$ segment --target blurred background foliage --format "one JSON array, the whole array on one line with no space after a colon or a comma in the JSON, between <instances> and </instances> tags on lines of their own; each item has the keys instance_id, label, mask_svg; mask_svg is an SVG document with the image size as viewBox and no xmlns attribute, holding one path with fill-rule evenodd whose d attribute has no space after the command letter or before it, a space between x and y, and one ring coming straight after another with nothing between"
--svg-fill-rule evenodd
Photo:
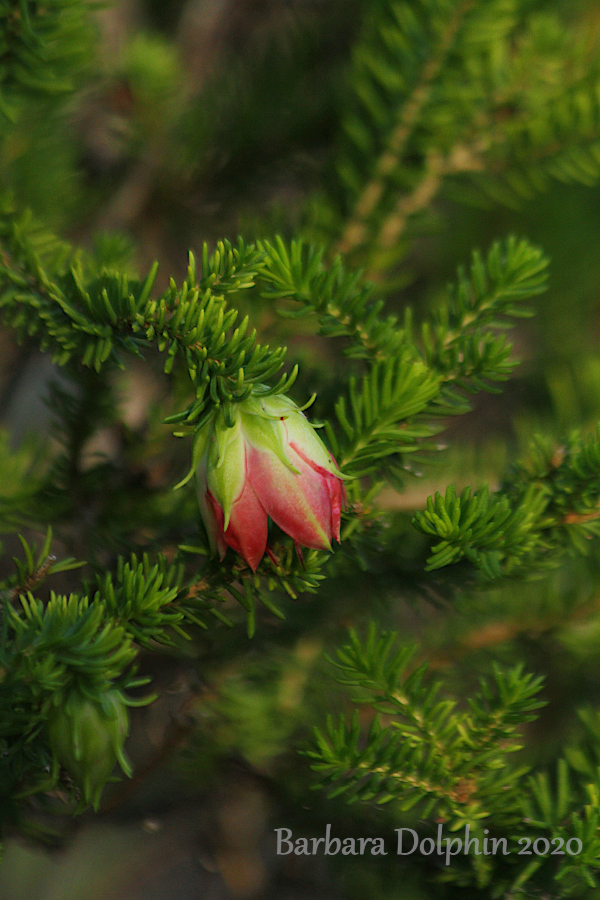
<instances>
[{"instance_id":1,"label":"blurred background foliage","mask_svg":"<svg viewBox=\"0 0 600 900\"><path fill-rule=\"evenodd\" d=\"M559 440L573 427L588 431L600 418L600 186L547 180L541 193L529 188L525 175L498 204L499 185L482 181L468 193L457 176L410 225L395 257L358 244L347 251L375 279L393 312L412 304L418 321L435 307L448 280L475 246L484 247L511 232L525 235L551 257L550 290L535 302L536 316L519 324L513 339L521 363L500 395L477 397L472 413L452 422L443 438L449 449L408 479L402 495L389 489L380 497L381 515L363 541L363 573L344 567L343 547L318 598L289 601L284 622L264 611L251 643L240 628L217 627L157 659L148 655L142 663L161 699L136 713L128 749L137 774L108 791L99 822L83 817L45 835L64 850L57 856L21 840L8 841L0 874L0 895L7 900L146 898L415 898L454 896L455 887L430 889L418 869L409 875L397 860L274 858L273 828L320 836L327 821L339 835L392 835L395 826L388 814L310 793L308 763L295 752L325 713L346 703L322 654L338 644L348 624L362 626L371 618L421 641L420 656L445 675L447 688L464 697L492 660L525 659L528 669L545 676L547 708L529 729L526 754L529 764L552 763L565 741L582 732L575 707L598 702L600 686L600 571L597 554L570 561L545 578L476 590L465 572L424 577L427 541L410 527L411 513L437 488L499 482L502 473L539 430ZM124 0L93 9L88 37L71 55L70 91L17 99L0 144L0 182L47 224L77 245L96 250L100 258L142 272L158 258L160 287L185 275L187 249L240 233L248 240L272 235L317 237L335 248L352 207L352 183L340 173L340 159L357 166L347 79L362 77L356 47L377 14L378 0ZM69 553L89 559L97 529L120 547L132 537L118 527L135 503L155 543L180 513L181 498L160 493L186 461L159 423L176 407L157 364L130 364L113 386L117 400L83 432L87 492L73 497L73 509L102 486L110 490L88 518L74 515L61 536ZM17 346L10 333L0 333L0 411L14 450L11 465L29 472L32 495L39 475L40 428L53 436L52 415L41 400L55 374L33 345ZM301 368L299 393L317 389L324 366L343 375L343 361L323 354L323 343L308 326L276 321L264 297L252 296L239 304L268 341L285 340ZM599 50L600 18L597 0L531 0L527 13L555 46L557 80L571 34L586 35L581 54ZM86 391L100 401L92 376L79 403L54 384L50 407L83 417ZM535 84L530 85L531 116L535 111ZM380 528L386 535L387 553L377 540ZM421 864L428 878L436 862Z\"/></svg>"}]
</instances>

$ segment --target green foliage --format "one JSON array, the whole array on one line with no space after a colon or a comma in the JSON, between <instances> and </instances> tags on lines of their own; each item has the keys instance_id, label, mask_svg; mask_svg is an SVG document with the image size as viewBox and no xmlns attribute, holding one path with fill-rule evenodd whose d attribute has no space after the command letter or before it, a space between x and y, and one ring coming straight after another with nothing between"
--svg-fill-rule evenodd
<instances>
[{"instance_id":1,"label":"green foliage","mask_svg":"<svg viewBox=\"0 0 600 900\"><path fill-rule=\"evenodd\" d=\"M438 414L454 410L447 408L449 401L462 413L467 408L453 390L441 390L441 382L476 391L506 376L511 367L508 343L488 330L503 324L508 317L527 315L520 302L544 290L546 262L538 250L513 239L490 250L485 264L476 254L469 279L460 271L456 293L451 288L447 305L438 312L431 329L424 326L425 367L411 341L409 324L398 330L394 316L381 317L382 300L373 301L370 286L361 284L359 275L346 276L338 259L329 270L322 263L322 253L292 242L289 254L282 241L245 246L220 245L211 258L204 250L202 276L197 282L193 256L181 291L173 284L158 300L150 299L156 268L141 283L110 271L86 279L84 261L65 258L66 250L50 262L58 273L47 272L29 234L30 224L5 220L5 239L11 256L0 271L6 282L0 303L5 319L23 335L40 333L42 349L52 345L57 363L64 365L77 353L84 364L99 370L108 359L121 364L120 352L140 353L144 344L154 343L167 355L164 370L170 374L176 358L184 359L197 396L186 409L169 417L167 421L201 425L209 405L244 399L253 383L268 379L282 365L284 352L256 345L256 332L247 335L248 317L231 333L238 313L226 307L225 297L265 282L269 293L301 302L301 308L286 314L318 315L322 335L350 337L349 356L371 359L375 364L359 392L351 381L350 399L354 421L349 422L343 397L335 410L350 443L351 473L364 472L366 461L372 469L377 459L397 452L398 439L409 446L412 439L430 434L430 429L417 426L406 432L406 419L424 411L435 397ZM293 376L283 376L269 391L284 392L293 384ZM379 364L389 353L397 357Z\"/></svg>"},{"instance_id":2,"label":"green foliage","mask_svg":"<svg viewBox=\"0 0 600 900\"><path fill-rule=\"evenodd\" d=\"M266 259L262 275L267 284L267 297L292 298L301 308L279 309L279 314L293 319L304 316L317 315L319 319L320 333L327 337L344 337L349 339L344 353L352 358L382 359L406 345L411 340L407 322L402 330L397 327L397 317L390 315L382 317L383 299L373 299L373 285L365 284L359 272L346 272L341 257L337 256L329 268L323 262L324 250L307 246L300 241L292 241L289 252L280 237L274 244L260 241L258 246L265 249Z\"/></svg>"},{"instance_id":3,"label":"green foliage","mask_svg":"<svg viewBox=\"0 0 600 900\"><path fill-rule=\"evenodd\" d=\"M31 445L22 446L18 451L12 450L9 443L9 435L5 432L0 430L0 531L10 530L17 526L26 511L30 509L30 502L39 489L41 481L40 465L36 465L38 454L35 447Z\"/></svg>"},{"instance_id":4,"label":"green foliage","mask_svg":"<svg viewBox=\"0 0 600 900\"><path fill-rule=\"evenodd\" d=\"M501 573L501 563L505 563L508 572L529 556L541 550L541 537L540 520L545 507L540 493L532 490L526 498L523 506L513 511L506 496L490 496L487 487L471 495L471 489L466 487L458 498L453 487L449 486L444 497L438 492L434 498L428 497L427 508L423 513L416 513L414 524L424 533L442 539L433 546L428 563L430 569L439 568L465 557L479 567L490 577L498 577Z\"/></svg>"},{"instance_id":5,"label":"green foliage","mask_svg":"<svg viewBox=\"0 0 600 900\"><path fill-rule=\"evenodd\" d=\"M84 565L72 559L57 561L50 553L52 535L50 529L39 553L22 538L25 561L15 560L16 573L0 585L2 607L0 657L0 733L3 744L3 791L6 798L17 788L22 795L50 789L61 778L59 766L53 764L51 778L43 775L48 759L48 732L54 745L68 725L59 718L65 708L75 729L78 719L65 698L73 695L105 712L100 715L115 718L105 698L119 695L125 705L138 705L152 701L153 697L133 701L120 693L146 683L147 679L137 679L131 665L142 646L173 645L173 634L188 637L181 625L202 625L197 613L209 605L189 592L189 583L183 586L183 566L168 566L163 558L152 566L147 556L139 563L134 555L129 562L118 559L115 575L98 576L96 593L57 595L52 590L46 603L32 594L47 577ZM115 758L102 777L91 776L88 764L76 756L70 767L64 760L68 754L63 743L56 757L70 770L83 790L83 805L99 802L100 792L118 756L126 773L131 771L123 762L121 741ZM101 729L91 712L93 733Z\"/></svg>"},{"instance_id":6,"label":"green foliage","mask_svg":"<svg viewBox=\"0 0 600 900\"><path fill-rule=\"evenodd\" d=\"M114 578L108 572L103 578L97 577L98 590L94 598L97 603L104 602L109 613L115 620L126 624L127 629L141 647L150 647L155 643L174 644L169 634L174 631L184 637L188 636L181 626L182 621L206 627L197 616L197 604L185 603L185 592L181 588L184 574L183 567L168 566L165 559L161 558L152 566L147 555L139 563L134 555L128 563L119 557Z\"/></svg>"},{"instance_id":7,"label":"green foliage","mask_svg":"<svg viewBox=\"0 0 600 900\"><path fill-rule=\"evenodd\" d=\"M46 243L27 218L15 223L13 209L5 210L3 233L6 255L0 273L5 280L0 305L4 318L22 337L39 335L41 350L51 349L55 361L63 366L75 356L98 372L107 360L121 365L120 352L141 354L140 348L155 341L159 352L166 352L165 371L170 374L177 356L183 358L196 388L196 397L188 409L169 420L191 422L206 409L209 399L214 403L246 395L252 383L266 379L281 367L284 351L255 346L256 331L247 336L247 318L226 338L238 315L235 310L226 310L224 295L251 287L261 255L252 245L246 249L241 241L235 250L229 243L221 245L210 258L205 248L203 259L203 277L197 283L194 258L191 254L187 280L179 291L174 282L158 300L149 299L157 269L155 265L143 283L106 269L98 276L88 276L84 259L70 255L68 248L50 246L52 253L48 270L44 264L45 246L40 254L37 245ZM284 376L273 390L282 391L292 382Z\"/></svg>"},{"instance_id":8,"label":"green foliage","mask_svg":"<svg viewBox=\"0 0 600 900\"><path fill-rule=\"evenodd\" d=\"M485 259L475 250L468 277L463 268L459 269L456 286L450 286L447 300L434 317L431 327L426 322L423 327L423 340L428 365L441 375L445 383L472 392L483 390L497 390L488 382L507 379L515 364L509 357L511 348L503 338L494 333L494 329L506 329L514 324L511 319L531 316L533 311L522 302L546 290L548 262L541 251L533 247L526 241L510 237L506 242L493 244Z\"/></svg>"},{"instance_id":9,"label":"green foliage","mask_svg":"<svg viewBox=\"0 0 600 900\"><path fill-rule=\"evenodd\" d=\"M405 674L416 648L411 645L391 653L397 633L378 634L373 626L363 644L354 631L350 631L350 642L339 651L335 662L338 682L357 688L355 700L392 719L383 726L378 715L374 717L363 741L358 711L348 726L342 717L338 725L330 718L327 737L316 731L317 749L307 754L315 760L312 766L328 784L334 784L331 796L343 793L350 799L382 803L397 802L399 810L406 811L419 804L422 817L442 818L453 831L491 816L499 826L518 820L519 802L515 785L524 773L523 768L509 766L508 754L520 749L516 733L520 724L531 719L543 702L537 699L542 680L524 675L520 666L505 674L496 667L493 685L482 680L478 693L469 701L469 712L458 711L455 700L439 699L440 682L428 683L424 664Z\"/></svg>"},{"instance_id":10,"label":"green foliage","mask_svg":"<svg viewBox=\"0 0 600 900\"><path fill-rule=\"evenodd\" d=\"M428 498L426 511L415 514L414 525L424 533L440 540L432 546L427 567L435 569L466 558L491 578L560 564L562 554L567 551L585 553L594 550L590 539L599 535L598 509L600 502L600 442L597 433L584 440L574 433L564 447L556 448L549 442L539 441L532 448L530 455L510 471L502 491L491 495L486 487L472 494L469 486L457 497L453 485L448 488L444 498L439 492Z\"/></svg>"},{"instance_id":11,"label":"green foliage","mask_svg":"<svg viewBox=\"0 0 600 900\"><path fill-rule=\"evenodd\" d=\"M559 759L555 786L545 771L531 776L526 765L511 763L511 754L521 749L521 726L534 719L545 702L540 700L541 678L525 674L521 664L506 672L494 663L492 679L481 679L479 689L469 697L467 711L450 698L440 698L441 683L428 678L426 663L415 667L412 661L416 648L407 644L397 649L396 633L379 633L372 625L364 641L351 629L349 643L340 649L334 661L338 681L352 688L355 703L368 706L374 713L368 731L364 730L365 715L356 710L349 724L342 715L337 725L330 716L326 735L316 728L314 746L306 752L322 784L328 787L330 797L344 795L349 802L389 804L398 823L410 811L421 820L434 820L455 834L469 826L471 836L482 842L485 835L494 835L487 840L511 842L510 854L538 839L553 847L565 847L570 840L580 840L579 853L562 852L556 866L542 853L515 861L494 855L482 860L475 854L445 872L444 880L490 889L492 898L528 888L536 877L538 884L559 885L565 896L599 884L600 857L597 800L600 785L598 769L582 778L563 758ZM520 834L527 837L515 846Z\"/></svg>"},{"instance_id":12,"label":"green foliage","mask_svg":"<svg viewBox=\"0 0 600 900\"><path fill-rule=\"evenodd\" d=\"M432 400L439 395L439 379L424 365L415 360L411 353L405 353L398 360L374 366L369 375L364 377L359 391L353 378L349 383L349 396L352 421L349 420L345 397L341 397L336 406L337 417L344 431L348 446L342 452L341 458L345 465L345 471L357 477L372 472L379 459L394 472L394 468L402 465L402 454L417 451L419 439L430 436L432 432L431 426L407 422L408 418L415 417L429 407Z\"/></svg>"},{"instance_id":13,"label":"green foliage","mask_svg":"<svg viewBox=\"0 0 600 900\"><path fill-rule=\"evenodd\" d=\"M349 378L349 408L345 396L339 397L334 410L343 434L341 438L327 425L331 447L350 475L361 476L374 472L384 459L386 476L397 484L405 464L401 454L416 452L421 441L438 431L419 414L442 415L465 412L469 408L459 389L473 393L494 390L493 381L505 380L516 363L510 357L510 346L499 329L509 328L512 319L532 314L522 303L545 290L547 261L541 252L526 242L512 237L505 242L495 242L485 259L475 251L469 277L459 268L456 286L450 284L445 302L422 329L423 353L413 342L410 309L401 328L395 315L382 315L384 302L373 297L373 286L362 282L360 273L346 274L339 256L329 268L324 265L322 252L292 241L289 253L281 238L273 245L261 241L265 256L260 278L268 283L267 295L296 301L294 307L278 311L287 318L317 316L320 335L346 338L345 355L370 362L371 369L358 386L355 376Z\"/></svg>"},{"instance_id":14,"label":"green foliage","mask_svg":"<svg viewBox=\"0 0 600 900\"><path fill-rule=\"evenodd\" d=\"M68 90L73 87L72 74L82 67L90 41L89 11L81 0L49 0L42 4L29 0L3 0L0 10L0 111L6 116L11 116L11 101L20 95L51 94Z\"/></svg>"},{"instance_id":15,"label":"green foliage","mask_svg":"<svg viewBox=\"0 0 600 900\"><path fill-rule=\"evenodd\" d=\"M551 179L592 184L600 177L598 98L599 71L597 62L585 54L587 24L568 27L550 12L526 15L526 4L517 0L492 0L484 3L467 0L420 0L416 3L382 0L369 6L361 36L354 50L349 95L342 121L343 135L335 162L335 183L318 214L322 228L337 238L339 248L366 261L370 269L384 269L403 256L439 192L461 199L481 202L482 197L513 205L548 187Z\"/></svg>"}]
</instances>

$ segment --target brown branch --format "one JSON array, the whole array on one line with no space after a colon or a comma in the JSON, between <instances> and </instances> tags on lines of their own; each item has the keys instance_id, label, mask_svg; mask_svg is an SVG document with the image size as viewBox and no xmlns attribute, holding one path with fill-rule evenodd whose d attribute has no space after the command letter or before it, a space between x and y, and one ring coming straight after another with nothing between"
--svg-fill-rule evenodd
<instances>
[{"instance_id":1,"label":"brown branch","mask_svg":"<svg viewBox=\"0 0 600 900\"><path fill-rule=\"evenodd\" d=\"M571 512L566 514L561 521L560 524L568 525L575 524L580 524L598 519L600 515L600 509L596 509L588 513L581 513Z\"/></svg>"},{"instance_id":2,"label":"brown branch","mask_svg":"<svg viewBox=\"0 0 600 900\"><path fill-rule=\"evenodd\" d=\"M382 225L375 243L378 248L388 249L395 244L405 229L409 218L428 207L438 192L445 176L463 172L483 170L484 165L480 155L485 148L482 140L472 147L457 145L447 158L435 152L429 153L423 178L411 193L400 197L395 208Z\"/></svg>"},{"instance_id":3,"label":"brown branch","mask_svg":"<svg viewBox=\"0 0 600 900\"><path fill-rule=\"evenodd\" d=\"M600 609L600 596L596 595L588 601L572 609L564 616L553 612L534 621L530 618L522 620L494 621L488 622L474 628L445 648L438 650L433 649L431 655L425 654L423 658L433 670L446 669L473 652L497 646L525 635L529 637L537 638L550 633L564 625L574 625L587 622L597 616Z\"/></svg>"},{"instance_id":4,"label":"brown branch","mask_svg":"<svg viewBox=\"0 0 600 900\"><path fill-rule=\"evenodd\" d=\"M22 593L29 592L44 580L54 562L56 562L56 557L50 554L44 561L41 566L28 576L22 584L18 584L10 590L6 596L8 602L12 604Z\"/></svg>"}]
</instances>

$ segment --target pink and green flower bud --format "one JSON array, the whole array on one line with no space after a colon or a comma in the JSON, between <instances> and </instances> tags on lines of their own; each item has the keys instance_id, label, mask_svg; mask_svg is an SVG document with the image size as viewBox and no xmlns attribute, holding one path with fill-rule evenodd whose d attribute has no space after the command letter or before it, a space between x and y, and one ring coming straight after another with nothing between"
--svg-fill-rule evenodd
<instances>
[{"instance_id":1,"label":"pink and green flower bud","mask_svg":"<svg viewBox=\"0 0 600 900\"><path fill-rule=\"evenodd\" d=\"M252 569L256 570L266 550L269 517L300 546L317 549L331 549L332 539L340 541L340 516L347 500L343 478L334 460L300 409L284 395L264 396L253 394L233 407L227 415L219 409L197 435L195 453L200 510L213 552L223 557L228 546L241 555Z\"/></svg>"},{"instance_id":2,"label":"pink and green flower bud","mask_svg":"<svg viewBox=\"0 0 600 900\"><path fill-rule=\"evenodd\" d=\"M55 708L50 716L47 727L50 743L56 762L68 772L81 792L82 801L97 809L103 787L111 775L117 761L127 776L131 776L131 768L124 754L123 748L128 732L128 715L126 705L119 691L115 690L106 691L97 701L84 696L77 688L72 688L66 696L61 694L57 698Z\"/></svg>"}]
</instances>

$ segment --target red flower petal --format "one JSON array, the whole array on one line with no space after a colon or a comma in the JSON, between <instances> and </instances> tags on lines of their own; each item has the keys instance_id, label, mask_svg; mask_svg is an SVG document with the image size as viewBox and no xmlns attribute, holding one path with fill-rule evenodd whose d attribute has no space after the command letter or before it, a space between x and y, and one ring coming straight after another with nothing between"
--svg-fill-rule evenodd
<instances>
[{"instance_id":1,"label":"red flower petal","mask_svg":"<svg viewBox=\"0 0 600 900\"><path fill-rule=\"evenodd\" d=\"M290 447L299 455L304 462L321 475L326 482L331 504L330 532L332 537L340 543L340 524L341 510L346 507L346 490L343 480L337 477L327 470L320 466L312 460L306 457L301 448L294 443L290 443ZM334 464L336 464L334 458L329 454Z\"/></svg>"},{"instance_id":2,"label":"red flower petal","mask_svg":"<svg viewBox=\"0 0 600 900\"><path fill-rule=\"evenodd\" d=\"M292 449L288 448L288 455L291 463L299 472L293 472L272 453L249 447L247 451L248 478L263 508L278 526L298 543L306 547L318 549L331 549L331 501L327 481L318 469L308 463Z\"/></svg>"},{"instance_id":3,"label":"red flower petal","mask_svg":"<svg viewBox=\"0 0 600 900\"><path fill-rule=\"evenodd\" d=\"M340 530L341 510L346 506L346 493L344 484L340 479L330 476L327 481L331 502L331 530L333 538L340 543Z\"/></svg>"},{"instance_id":4,"label":"red flower petal","mask_svg":"<svg viewBox=\"0 0 600 900\"><path fill-rule=\"evenodd\" d=\"M232 549L243 557L255 573L265 552L268 534L268 522L267 515L248 481L246 481L241 494L234 502L232 507L229 525L226 531L223 531L224 521L224 514L222 508L208 491L208 497L214 511L220 533L225 541Z\"/></svg>"}]
</instances>

